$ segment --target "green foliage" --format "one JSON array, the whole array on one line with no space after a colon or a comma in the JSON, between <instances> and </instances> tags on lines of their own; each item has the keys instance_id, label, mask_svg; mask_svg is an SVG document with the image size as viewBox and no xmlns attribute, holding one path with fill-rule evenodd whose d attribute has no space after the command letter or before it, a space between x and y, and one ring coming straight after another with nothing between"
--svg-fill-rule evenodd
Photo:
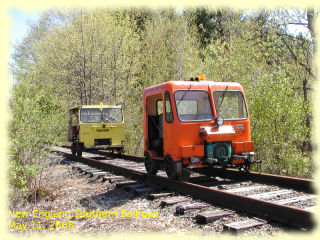
<instances>
[{"instance_id":1,"label":"green foliage","mask_svg":"<svg viewBox=\"0 0 320 240\"><path fill-rule=\"evenodd\" d=\"M308 165L305 161L305 157L297 147L297 144L305 139L307 130L303 118L303 102L292 89L290 85L290 79L280 72L266 75L266 79L260 79L256 87L256 95L252 98L250 106L252 123L252 137L255 142L255 148L258 149L257 154L257 159L263 159L267 171L280 174L282 170L286 170L290 175L294 175L310 173L310 160Z\"/></svg>"},{"instance_id":2,"label":"green foliage","mask_svg":"<svg viewBox=\"0 0 320 240\"><path fill-rule=\"evenodd\" d=\"M301 77L309 73L302 67L297 67L295 60L290 57L291 54L278 36L277 32L272 28L261 31L266 24L266 16L259 14L257 20L254 18L245 24L235 14L232 27L237 29L228 42L217 40L206 47L204 54L204 61L205 71L210 79L217 81L231 81L240 82L244 88L248 101L251 123L252 139L255 143L256 159L263 160L265 171L280 174L284 171L290 175L309 176L313 173L310 150L306 150L303 146L309 138L311 133L306 123L306 117L310 112L310 101L308 95L301 92ZM294 49L302 49L298 46L290 45Z\"/></svg>"},{"instance_id":3,"label":"green foliage","mask_svg":"<svg viewBox=\"0 0 320 240\"><path fill-rule=\"evenodd\" d=\"M188 79L197 75L200 71L201 61L198 55L199 43L196 32L195 26L192 25L193 20L192 15L187 12L181 15L172 15L172 11L157 11L153 13L153 18L145 22L145 30L142 34L143 38L143 66L143 73L142 78L145 79L144 85L148 86L170 80L175 80Z\"/></svg>"},{"instance_id":4,"label":"green foliage","mask_svg":"<svg viewBox=\"0 0 320 240\"><path fill-rule=\"evenodd\" d=\"M51 93L50 86L45 88L33 83L29 80L25 80L14 86L13 93L10 104L11 114L12 115L9 130L10 143L9 156L10 166L9 177L9 181L13 188L13 194L26 194L26 190L34 189L37 185L36 177L44 166L46 157L49 151L48 147L52 144L61 144L61 136L66 133L63 127L65 124L64 119L58 106L58 102Z\"/></svg>"}]
</instances>

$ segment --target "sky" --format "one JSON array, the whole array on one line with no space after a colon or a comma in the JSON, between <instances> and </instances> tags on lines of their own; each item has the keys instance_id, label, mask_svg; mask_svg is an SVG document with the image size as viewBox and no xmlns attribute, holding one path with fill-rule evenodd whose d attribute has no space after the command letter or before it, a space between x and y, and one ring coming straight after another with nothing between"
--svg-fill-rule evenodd
<instances>
[{"instance_id":1,"label":"sky","mask_svg":"<svg viewBox=\"0 0 320 240\"><path fill-rule=\"evenodd\" d=\"M34 11L32 12L26 12L16 8L14 8L9 10L9 14L12 22L11 28L10 39L10 46L18 41L20 41L27 35L29 27L28 26L28 22L32 22L36 21L40 18L41 12Z\"/></svg>"}]
</instances>

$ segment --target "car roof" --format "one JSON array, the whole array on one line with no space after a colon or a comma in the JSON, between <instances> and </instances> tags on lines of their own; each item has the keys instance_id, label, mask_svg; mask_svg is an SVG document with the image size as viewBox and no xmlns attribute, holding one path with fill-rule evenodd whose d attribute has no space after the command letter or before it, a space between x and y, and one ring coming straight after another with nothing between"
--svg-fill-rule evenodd
<instances>
[{"instance_id":1,"label":"car roof","mask_svg":"<svg viewBox=\"0 0 320 240\"><path fill-rule=\"evenodd\" d=\"M70 111L73 110L84 108L97 108L101 109L106 108L121 108L121 105L78 105L80 106L73 107L69 109Z\"/></svg>"}]
</instances>

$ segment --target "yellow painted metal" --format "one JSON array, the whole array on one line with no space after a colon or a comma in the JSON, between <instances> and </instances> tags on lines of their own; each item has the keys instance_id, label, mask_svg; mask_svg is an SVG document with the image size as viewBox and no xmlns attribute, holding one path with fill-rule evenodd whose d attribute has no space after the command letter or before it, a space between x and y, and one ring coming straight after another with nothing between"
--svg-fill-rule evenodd
<instances>
[{"instance_id":1,"label":"yellow painted metal","mask_svg":"<svg viewBox=\"0 0 320 240\"><path fill-rule=\"evenodd\" d=\"M79 141L84 143L84 147L90 146L94 146L94 139L106 139L111 138L112 140L112 145L122 145L122 141L124 141L124 122L118 123L107 123L101 122L103 123L84 123L80 124L79 137ZM102 124L103 126L104 123L107 127L103 128Z\"/></svg>"},{"instance_id":2,"label":"yellow painted metal","mask_svg":"<svg viewBox=\"0 0 320 240\"><path fill-rule=\"evenodd\" d=\"M85 147L91 147L95 146L94 141L96 139L112 139L112 146L119 145L123 145L124 139L124 122L123 111L122 114L122 122L110 122L112 123L102 121L98 123L85 123L81 122L78 117L79 135L79 142L83 143ZM115 108L122 109L122 106L118 105L83 105L73 108L69 109L69 113L71 114L73 113L79 116L79 112L83 108L96 108L101 110L105 108Z\"/></svg>"}]
</instances>

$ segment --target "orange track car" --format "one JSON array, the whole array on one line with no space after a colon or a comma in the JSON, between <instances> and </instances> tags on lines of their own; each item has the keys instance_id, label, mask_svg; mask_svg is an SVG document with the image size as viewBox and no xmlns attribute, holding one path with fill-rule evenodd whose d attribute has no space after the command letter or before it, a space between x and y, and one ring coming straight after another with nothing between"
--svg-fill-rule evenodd
<instances>
[{"instance_id":1,"label":"orange track car","mask_svg":"<svg viewBox=\"0 0 320 240\"><path fill-rule=\"evenodd\" d=\"M225 166L238 167L241 169L248 170L254 161L253 143L250 132L250 121L244 91L239 83L229 82L217 82L201 80L202 76L200 78L192 79L189 81L170 81L146 88L143 94L144 145L145 163L146 171L151 174L156 174L159 169L166 171L168 177L177 178L181 176L182 168L193 168L218 166L227 167Z\"/></svg>"}]
</instances>

